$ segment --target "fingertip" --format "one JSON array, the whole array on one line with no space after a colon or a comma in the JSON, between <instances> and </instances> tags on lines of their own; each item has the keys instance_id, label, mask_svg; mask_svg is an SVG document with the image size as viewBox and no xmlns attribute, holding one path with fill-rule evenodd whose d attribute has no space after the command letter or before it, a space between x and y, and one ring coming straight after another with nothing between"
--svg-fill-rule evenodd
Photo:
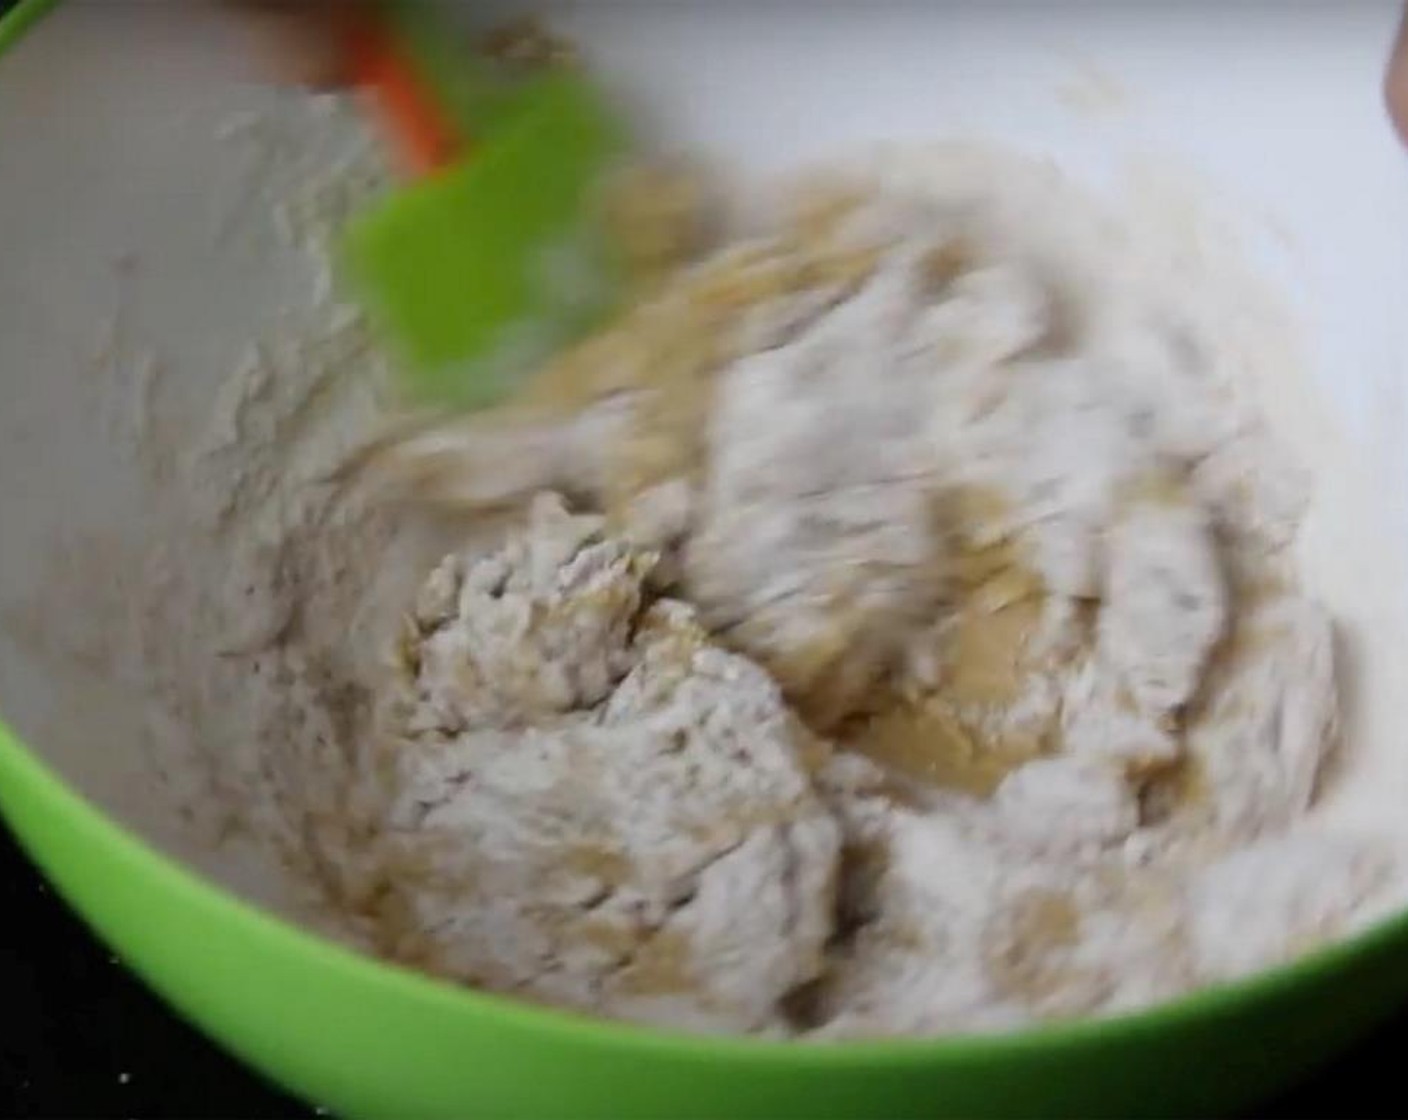
<instances>
[{"instance_id":1,"label":"fingertip","mask_svg":"<svg viewBox=\"0 0 1408 1120\"><path fill-rule=\"evenodd\" d=\"M1390 119L1402 142L1408 146L1408 11L1400 26L1383 84L1383 97Z\"/></svg>"},{"instance_id":2,"label":"fingertip","mask_svg":"<svg viewBox=\"0 0 1408 1120\"><path fill-rule=\"evenodd\" d=\"M242 0L236 6L244 10L259 45L259 55L270 78L280 83L302 85L317 89L328 89L347 84L350 78L343 41L336 18L337 5L319 3L303 5L254 0Z\"/></svg>"}]
</instances>

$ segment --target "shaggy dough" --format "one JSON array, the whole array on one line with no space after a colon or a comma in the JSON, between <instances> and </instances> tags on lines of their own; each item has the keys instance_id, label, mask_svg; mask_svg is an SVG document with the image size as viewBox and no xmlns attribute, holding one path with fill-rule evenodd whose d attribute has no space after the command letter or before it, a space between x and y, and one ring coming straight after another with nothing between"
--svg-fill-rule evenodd
<instances>
[{"instance_id":1,"label":"shaggy dough","mask_svg":"<svg viewBox=\"0 0 1408 1120\"><path fill-rule=\"evenodd\" d=\"M684 604L653 598L643 585L653 559L616 540L602 539L602 518L569 515L557 500L535 502L528 527L502 550L471 563L453 555L432 573L420 592L400 650L397 684L380 719L398 794L380 861L374 915L387 953L480 986L641 1020L680 1023L708 1030L757 1031L775 1027L783 996L818 975L829 931L840 833L808 780L805 764L819 762L815 745L760 668L713 645Z\"/></svg>"},{"instance_id":2,"label":"shaggy dough","mask_svg":"<svg viewBox=\"0 0 1408 1120\"><path fill-rule=\"evenodd\" d=\"M663 279L611 328L559 359L508 409L397 435L359 461L361 476L401 497L472 512L516 507L546 489L601 515L584 519L540 503L527 536L476 564L452 557L427 581L406 636L390 711L395 840L424 871L391 876L386 903L401 932L389 951L468 981L631 1017L731 1030L815 1030L824 1036L979 1029L1138 1006L1270 961L1331 934L1385 873L1383 863L1351 841L1315 854L1289 829L1311 804L1336 736L1331 624L1298 589L1291 546L1308 490L1239 390L1205 294L1164 282L1165 262L1045 166L955 147L825 183L773 234L733 246ZM1240 954L1219 941L1215 884L1254 878L1256 865L1278 866Z\"/></svg>"}]
</instances>

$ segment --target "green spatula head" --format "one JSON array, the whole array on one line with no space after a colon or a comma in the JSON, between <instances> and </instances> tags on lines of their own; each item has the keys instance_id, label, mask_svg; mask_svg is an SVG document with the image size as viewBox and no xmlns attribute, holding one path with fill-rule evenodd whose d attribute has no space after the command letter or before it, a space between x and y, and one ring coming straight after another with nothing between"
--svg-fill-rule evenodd
<instances>
[{"instance_id":1,"label":"green spatula head","mask_svg":"<svg viewBox=\"0 0 1408 1120\"><path fill-rule=\"evenodd\" d=\"M613 306L621 287L622 266L596 204L603 181L624 150L624 135L596 90L573 72L553 72L532 79L518 91L460 163L398 190L353 222L345 242L346 266L368 309L404 368L404 388L415 404L477 409L500 401L550 355L596 324Z\"/></svg>"}]
</instances>

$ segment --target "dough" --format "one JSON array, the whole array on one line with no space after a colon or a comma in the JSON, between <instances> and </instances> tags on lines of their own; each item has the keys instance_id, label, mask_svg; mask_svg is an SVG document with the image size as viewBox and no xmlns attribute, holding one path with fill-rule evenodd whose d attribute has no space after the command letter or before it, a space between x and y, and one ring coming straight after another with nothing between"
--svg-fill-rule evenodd
<instances>
[{"instance_id":1,"label":"dough","mask_svg":"<svg viewBox=\"0 0 1408 1120\"><path fill-rule=\"evenodd\" d=\"M775 1027L784 995L818 975L829 934L840 832L809 782L805 764L820 762L815 744L760 668L715 646L683 603L653 598L644 587L652 557L602 535L601 517L569 515L558 500L536 501L527 528L500 551L471 563L452 555L427 578L408 621L397 679L380 722L397 795L379 853L372 911L387 954L477 985L631 1018L713 1030L758 1031Z\"/></svg>"},{"instance_id":2,"label":"dough","mask_svg":"<svg viewBox=\"0 0 1408 1120\"><path fill-rule=\"evenodd\" d=\"M614 328L561 359L503 414L452 422L375 449L368 475L402 497L472 509L498 479L497 503L552 486L607 517L612 532L661 554L653 584L697 608L698 623L761 691L770 677L804 724L836 753L816 779L844 840L838 905L829 901L836 844L816 803L796 791L818 860L783 880L805 922L775 920L712 961L707 989L755 996L732 1024L769 1025L790 985L819 976L789 1002L790 1026L830 1036L982 1029L1140 1005L1227 975L1227 950L1209 944L1218 906L1209 886L1261 863L1279 866L1256 932L1240 935L1266 961L1331 931L1384 874L1384 863L1352 842L1313 857L1282 833L1310 807L1336 738L1331 622L1298 590L1289 551L1306 486L1231 383L1211 375L1219 339L1200 324L1197 298L1162 285L1157 268L1090 200L1037 164L950 148L824 185L782 229L679 271ZM486 653L475 653L477 697L447 705L521 714L595 704L613 740L574 749L664 766L614 714L640 669L609 699L624 628L597 617L619 594L600 589L584 617L545 615L496 639L497 604L480 609ZM783 858L758 837L730 857L758 891ZM499 788L466 782L454 817L501 813ZM441 679L440 643L471 643L470 629L421 639L420 680ZM584 993L559 980L554 996L620 1014L617 992ZM534 715L526 732L498 748L520 760L545 747ZM579 936L545 952L559 974L585 953ZM539 764L561 779L591 769L565 755ZM412 721L446 724L443 700L424 699ZM703 779L683 779L673 798L712 798ZM1339 892L1316 889L1337 859L1347 870ZM564 664L558 630L590 648ZM559 853L535 873L545 882L567 866ZM672 817L651 844L685 839ZM463 953L483 954L482 935L466 932ZM643 593L635 585L619 599L637 610ZM484 984L485 967L449 970ZM563 459L536 454L545 439Z\"/></svg>"}]
</instances>

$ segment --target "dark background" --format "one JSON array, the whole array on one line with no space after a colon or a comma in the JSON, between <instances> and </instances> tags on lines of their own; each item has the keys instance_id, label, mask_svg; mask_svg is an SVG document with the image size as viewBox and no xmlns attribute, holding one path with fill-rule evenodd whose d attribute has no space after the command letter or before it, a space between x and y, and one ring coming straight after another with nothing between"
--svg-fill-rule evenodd
<instances>
[{"instance_id":1,"label":"dark background","mask_svg":"<svg viewBox=\"0 0 1408 1120\"><path fill-rule=\"evenodd\" d=\"M223 1118L321 1117L322 1111L290 1100L225 1056L167 1010L67 911L0 827L0 1117L137 1120ZM1408 1012L1315 1079L1254 1115L1270 1120L1314 1119L1330 1115L1368 1118L1401 1116L1400 1107L1378 1088L1401 1080L1408 1019ZM15 0L0 0L1 16Z\"/></svg>"},{"instance_id":2,"label":"dark background","mask_svg":"<svg viewBox=\"0 0 1408 1120\"><path fill-rule=\"evenodd\" d=\"M119 1118L123 1120L225 1118L312 1117L315 1112L277 1094L177 1019L98 942L50 890L0 826L0 1100L0 1117Z\"/></svg>"}]
</instances>

